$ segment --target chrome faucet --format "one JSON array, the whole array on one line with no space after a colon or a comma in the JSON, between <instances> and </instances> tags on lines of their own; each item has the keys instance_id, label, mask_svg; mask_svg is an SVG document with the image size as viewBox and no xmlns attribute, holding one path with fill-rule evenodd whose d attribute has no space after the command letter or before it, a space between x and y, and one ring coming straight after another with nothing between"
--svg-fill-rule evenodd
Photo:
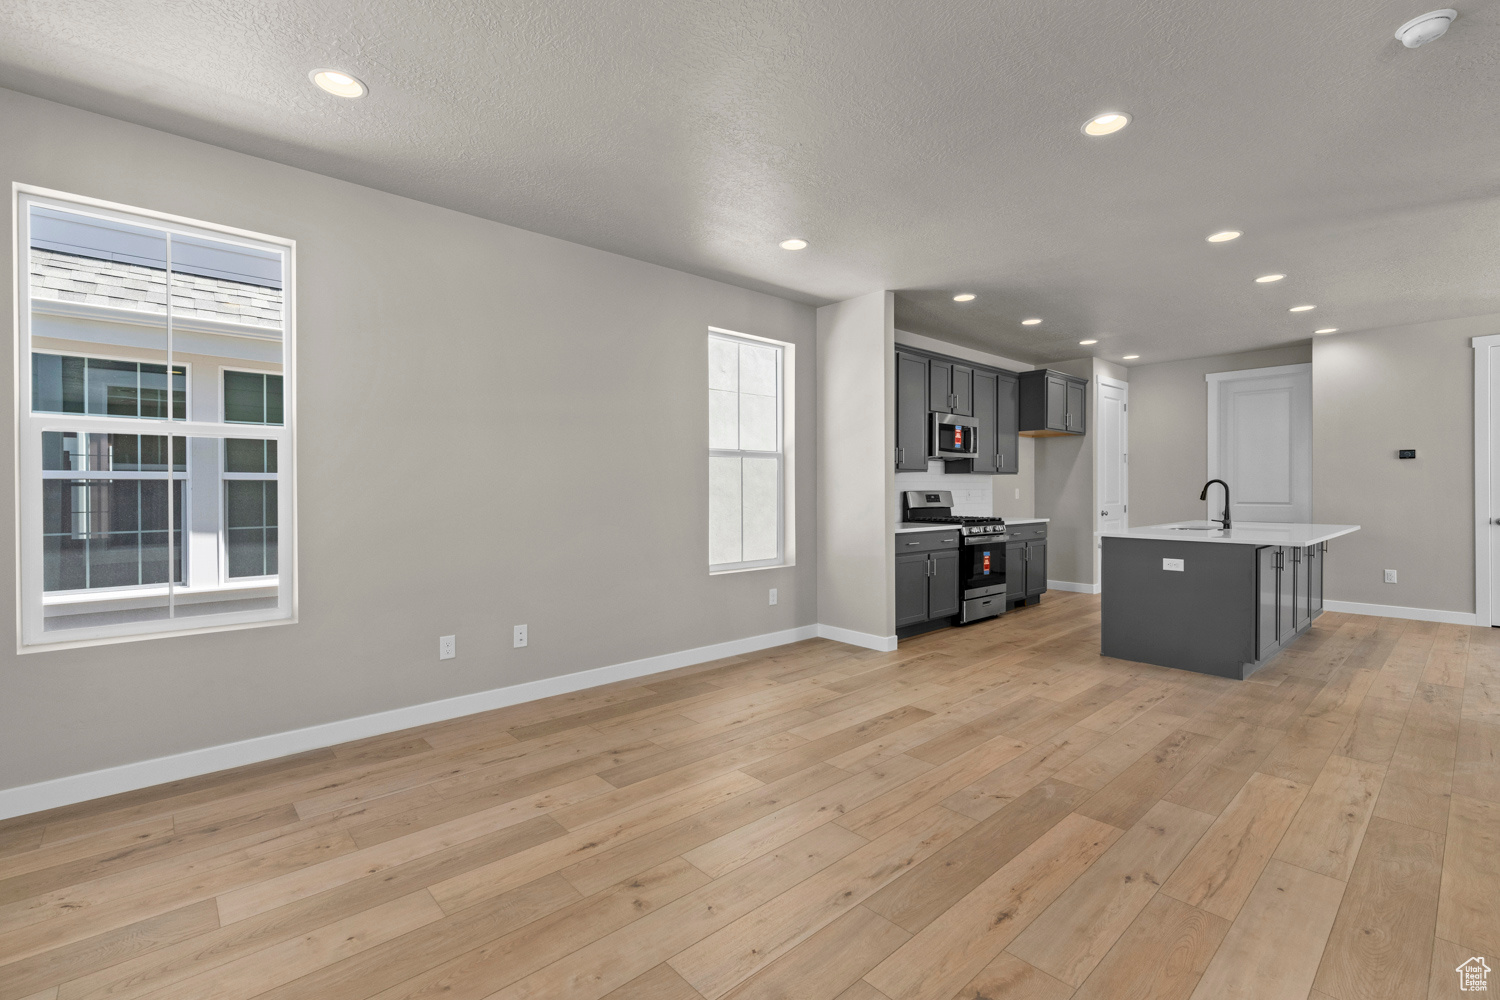
<instances>
[{"instance_id":1,"label":"chrome faucet","mask_svg":"<svg viewBox=\"0 0 1500 1000\"><path fill-rule=\"evenodd\" d=\"M1219 519L1209 519L1221 521L1223 530L1230 530L1231 526L1230 505L1230 487L1224 480L1215 478L1206 483L1200 495L1200 501L1206 501L1209 487L1216 483L1224 487L1224 500L1223 517Z\"/></svg>"}]
</instances>

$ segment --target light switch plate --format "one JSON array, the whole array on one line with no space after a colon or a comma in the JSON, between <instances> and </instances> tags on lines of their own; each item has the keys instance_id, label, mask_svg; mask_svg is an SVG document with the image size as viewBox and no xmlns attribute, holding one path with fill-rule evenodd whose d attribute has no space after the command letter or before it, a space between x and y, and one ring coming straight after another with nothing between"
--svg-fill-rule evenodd
<instances>
[{"instance_id":1,"label":"light switch plate","mask_svg":"<svg viewBox=\"0 0 1500 1000\"><path fill-rule=\"evenodd\" d=\"M1164 571L1174 571L1181 572L1185 571L1185 560L1181 558L1163 558L1162 563L1162 567Z\"/></svg>"},{"instance_id":2,"label":"light switch plate","mask_svg":"<svg viewBox=\"0 0 1500 1000\"><path fill-rule=\"evenodd\" d=\"M769 605L775 606L778 602L778 596L776 588L769 588Z\"/></svg>"}]
</instances>

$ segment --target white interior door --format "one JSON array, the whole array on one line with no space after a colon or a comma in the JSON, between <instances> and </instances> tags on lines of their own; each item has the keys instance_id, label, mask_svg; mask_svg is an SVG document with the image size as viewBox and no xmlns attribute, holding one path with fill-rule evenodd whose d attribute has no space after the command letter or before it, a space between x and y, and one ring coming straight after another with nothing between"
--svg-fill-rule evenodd
<instances>
[{"instance_id":1,"label":"white interior door","mask_svg":"<svg viewBox=\"0 0 1500 1000\"><path fill-rule=\"evenodd\" d=\"M1208 477L1222 479L1230 485L1233 503L1231 515L1236 522L1310 522L1312 515L1312 481L1311 364L1207 374L1209 396L1208 417ZM1223 503L1222 491L1216 486L1208 495L1206 518L1219 518Z\"/></svg>"},{"instance_id":2,"label":"white interior door","mask_svg":"<svg viewBox=\"0 0 1500 1000\"><path fill-rule=\"evenodd\" d=\"M1098 381L1093 420L1096 440L1096 494L1098 517L1095 532L1124 530L1128 525L1128 384L1101 377ZM1100 545L1096 536L1096 564L1095 581L1099 580Z\"/></svg>"},{"instance_id":3,"label":"white interior door","mask_svg":"<svg viewBox=\"0 0 1500 1000\"><path fill-rule=\"evenodd\" d=\"M1500 336L1474 338L1476 385L1476 489L1477 541L1476 616L1480 625L1500 624ZM1489 621L1482 619L1487 609Z\"/></svg>"}]
</instances>

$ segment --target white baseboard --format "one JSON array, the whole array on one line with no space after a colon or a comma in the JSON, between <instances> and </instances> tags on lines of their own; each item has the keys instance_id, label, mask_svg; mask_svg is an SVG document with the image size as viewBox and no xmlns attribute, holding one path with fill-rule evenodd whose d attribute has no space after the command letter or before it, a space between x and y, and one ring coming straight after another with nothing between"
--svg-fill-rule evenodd
<instances>
[{"instance_id":1,"label":"white baseboard","mask_svg":"<svg viewBox=\"0 0 1500 1000\"><path fill-rule=\"evenodd\" d=\"M1326 611L1363 615L1474 626L1478 624L1477 614L1472 613L1330 600L1325 600L1324 607Z\"/></svg>"},{"instance_id":2,"label":"white baseboard","mask_svg":"<svg viewBox=\"0 0 1500 1000\"><path fill-rule=\"evenodd\" d=\"M890 636L889 645L875 646L871 642L887 642L883 638L818 624L780 631L381 712L6 789L0 789L0 820L365 738L738 655L820 636L869 648L895 649L895 638Z\"/></svg>"},{"instance_id":3,"label":"white baseboard","mask_svg":"<svg viewBox=\"0 0 1500 1000\"><path fill-rule=\"evenodd\" d=\"M1088 584L1054 580L1047 580L1048 589L1087 594L1098 594L1102 591L1099 584Z\"/></svg>"},{"instance_id":4,"label":"white baseboard","mask_svg":"<svg viewBox=\"0 0 1500 1000\"><path fill-rule=\"evenodd\" d=\"M880 636L829 625L816 625L818 636L840 642L879 651L893 651L897 649L897 636Z\"/></svg>"}]
</instances>

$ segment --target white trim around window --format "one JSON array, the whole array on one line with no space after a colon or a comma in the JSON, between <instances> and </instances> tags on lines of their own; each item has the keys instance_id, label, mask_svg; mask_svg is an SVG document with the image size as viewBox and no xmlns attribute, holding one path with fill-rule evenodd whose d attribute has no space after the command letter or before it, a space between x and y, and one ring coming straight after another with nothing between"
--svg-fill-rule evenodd
<instances>
[{"instance_id":1,"label":"white trim around window","mask_svg":"<svg viewBox=\"0 0 1500 1000\"><path fill-rule=\"evenodd\" d=\"M12 184L13 237L16 253L14 382L16 451L17 651L23 653L182 634L192 634L289 623L297 621L295 453L295 241L19 184ZM283 425L234 424L194 419L191 370L187 379L187 421L165 418L32 412L31 315L48 311L31 305L30 220L33 206L115 223L114 229L162 239L167 248L165 265L170 275L173 240L210 241L281 258ZM183 482L181 509L169 499L167 564L182 561L182 583L174 582L169 568L166 583L67 591L44 589L44 478L92 480L158 480ZM238 580L191 578L186 554L169 542L175 530L186 540L204 498L191 499L193 437L221 440L233 437L277 442L277 576ZM162 471L43 470L43 433L60 432L168 437L167 467ZM189 366L173 353L173 296L168 293L163 315L166 366ZM60 604L88 610L82 625L48 628L49 607L55 615ZM188 437L185 470L173 470L171 438ZM114 357L103 343L86 357L139 362L141 357ZM78 356L80 351L37 346L36 353ZM222 443L211 449L222 457Z\"/></svg>"},{"instance_id":2,"label":"white trim around window","mask_svg":"<svg viewBox=\"0 0 1500 1000\"><path fill-rule=\"evenodd\" d=\"M711 576L794 565L794 406L794 345L710 326L707 341L709 360L709 438L708 471L709 571ZM731 373L716 361L720 353L734 359ZM758 369L753 376L740 368L754 364ZM766 524L769 516L774 516L774 526Z\"/></svg>"}]
</instances>

